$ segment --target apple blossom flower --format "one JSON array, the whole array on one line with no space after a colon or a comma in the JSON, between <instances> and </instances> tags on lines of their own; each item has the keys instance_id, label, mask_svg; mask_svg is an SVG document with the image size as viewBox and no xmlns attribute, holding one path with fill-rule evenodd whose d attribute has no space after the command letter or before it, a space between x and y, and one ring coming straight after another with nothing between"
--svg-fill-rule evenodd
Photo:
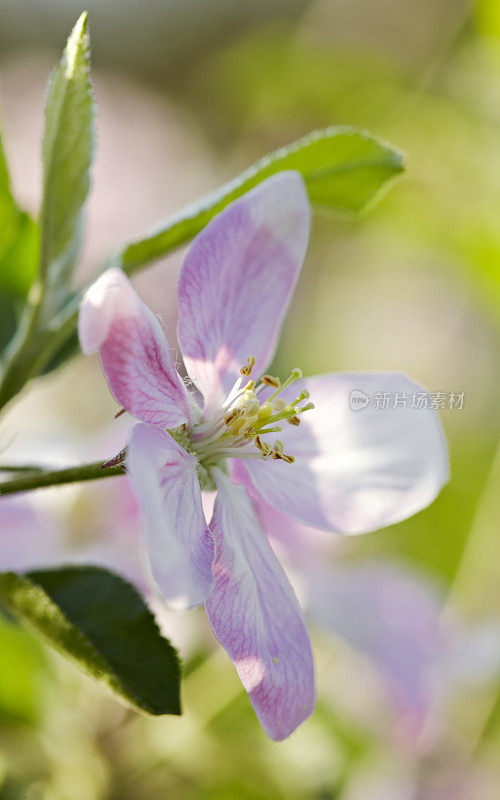
<instances>
[{"instance_id":1,"label":"apple blossom flower","mask_svg":"<svg viewBox=\"0 0 500 800\"><path fill-rule=\"evenodd\" d=\"M132 428L127 447L126 468L145 517L146 545L151 576L162 597L173 606L186 607L204 603L214 633L233 661L261 723L271 739L284 739L311 713L314 705L314 667L309 637L297 599L263 531L253 498L258 495L277 510L304 524L339 533L360 533L397 522L429 505L447 479L447 458L443 435L434 410L350 410L350 392L413 392L421 388L400 373L326 375L304 380L298 367L283 382L266 372L276 349L279 331L305 256L310 228L310 205L301 175L290 170L271 177L221 211L193 241L184 260L178 281L178 341L190 382L181 380L159 322L141 301L125 276L117 267L106 271L86 293L80 309L79 332L83 352L98 351L110 389L118 403L139 421ZM218 491L210 524L204 517L201 492Z\"/></svg>"}]
</instances>

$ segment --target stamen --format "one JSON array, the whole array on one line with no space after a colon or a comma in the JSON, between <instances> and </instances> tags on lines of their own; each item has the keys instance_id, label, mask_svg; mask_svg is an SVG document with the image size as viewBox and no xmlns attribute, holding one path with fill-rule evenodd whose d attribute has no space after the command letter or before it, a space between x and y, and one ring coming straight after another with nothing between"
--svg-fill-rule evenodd
<instances>
[{"instance_id":1,"label":"stamen","mask_svg":"<svg viewBox=\"0 0 500 800\"><path fill-rule=\"evenodd\" d=\"M238 377L235 382L229 394L226 399L222 405L223 409L230 407L235 399L243 390L241 389L242 377Z\"/></svg>"},{"instance_id":2,"label":"stamen","mask_svg":"<svg viewBox=\"0 0 500 800\"><path fill-rule=\"evenodd\" d=\"M265 402L260 406L258 414L260 419L263 420L268 417L269 417L275 412L275 408L273 403L268 402Z\"/></svg>"},{"instance_id":3,"label":"stamen","mask_svg":"<svg viewBox=\"0 0 500 800\"><path fill-rule=\"evenodd\" d=\"M279 387L281 383L279 378L278 377L274 377L268 374L264 374L261 378L262 383L272 387L277 388Z\"/></svg>"},{"instance_id":4,"label":"stamen","mask_svg":"<svg viewBox=\"0 0 500 800\"><path fill-rule=\"evenodd\" d=\"M301 402L301 401L305 399L309 399L310 395L309 391L305 390L304 390L300 392L298 396L298 397L289 405L294 406Z\"/></svg>"},{"instance_id":5,"label":"stamen","mask_svg":"<svg viewBox=\"0 0 500 800\"><path fill-rule=\"evenodd\" d=\"M241 368L240 371L241 374L249 377L251 374L254 364L255 366L256 358L253 356L248 356L247 359L247 365Z\"/></svg>"},{"instance_id":6,"label":"stamen","mask_svg":"<svg viewBox=\"0 0 500 800\"><path fill-rule=\"evenodd\" d=\"M247 397L244 396L241 403L240 408L245 416L258 413L260 406L258 399L255 397L253 392L249 392Z\"/></svg>"},{"instance_id":7,"label":"stamen","mask_svg":"<svg viewBox=\"0 0 500 800\"><path fill-rule=\"evenodd\" d=\"M270 456L273 451L272 446L267 443L263 442L260 435L255 436L255 444L264 456Z\"/></svg>"},{"instance_id":8,"label":"stamen","mask_svg":"<svg viewBox=\"0 0 500 800\"><path fill-rule=\"evenodd\" d=\"M295 458L284 451L284 443L277 439L273 445L263 439L264 435L278 433L283 429L277 424L283 420L294 426L300 425L302 412L314 408L314 403L308 403L302 407L298 404L309 399L309 391L301 390L293 402L288 402L279 397L280 393L294 381L303 377L300 369L294 368L285 382L280 384L280 379L266 373L258 383L249 377L256 362L255 356L248 356L247 365L241 368L241 373L225 400L207 420L194 425L189 434L189 441L202 467L207 468L225 458L254 459L267 460L271 458L293 464ZM274 391L268 398L259 400L261 390L266 390L270 386Z\"/></svg>"},{"instance_id":9,"label":"stamen","mask_svg":"<svg viewBox=\"0 0 500 800\"><path fill-rule=\"evenodd\" d=\"M224 419L225 423L228 427L234 420L243 415L243 411L239 408L235 408L224 417Z\"/></svg>"},{"instance_id":10,"label":"stamen","mask_svg":"<svg viewBox=\"0 0 500 800\"><path fill-rule=\"evenodd\" d=\"M268 398L268 402L272 400L282 391L294 381L302 378L302 371L296 367L291 372L291 373L284 383Z\"/></svg>"},{"instance_id":11,"label":"stamen","mask_svg":"<svg viewBox=\"0 0 500 800\"><path fill-rule=\"evenodd\" d=\"M250 438L252 438L255 436L256 432L254 425L257 419L256 415L252 415L252 416L245 420L241 426L238 431L240 436L246 436L248 431L254 431Z\"/></svg>"},{"instance_id":12,"label":"stamen","mask_svg":"<svg viewBox=\"0 0 500 800\"><path fill-rule=\"evenodd\" d=\"M282 460L286 462L287 463L292 463L296 460L295 459L294 457L283 453L279 451L275 451L272 456L273 459L278 460Z\"/></svg>"},{"instance_id":13,"label":"stamen","mask_svg":"<svg viewBox=\"0 0 500 800\"><path fill-rule=\"evenodd\" d=\"M261 428L259 432L261 434L265 434L270 433L279 432L283 431L281 426L272 426L274 427L265 428Z\"/></svg>"}]
</instances>

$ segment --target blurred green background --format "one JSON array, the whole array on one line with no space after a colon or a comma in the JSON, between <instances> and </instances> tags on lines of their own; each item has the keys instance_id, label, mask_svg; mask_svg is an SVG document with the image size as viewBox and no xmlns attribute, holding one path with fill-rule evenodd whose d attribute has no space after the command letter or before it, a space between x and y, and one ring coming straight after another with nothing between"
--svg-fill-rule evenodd
<instances>
[{"instance_id":1,"label":"blurred green background","mask_svg":"<svg viewBox=\"0 0 500 800\"><path fill-rule=\"evenodd\" d=\"M337 370L403 370L433 391L466 392L464 409L441 412L449 443L452 478L431 508L392 528L342 543L340 557L350 562L382 557L408 566L444 592L444 613L471 625L500 620L499 497L500 457L497 453L499 409L500 117L500 6L497 0L332 0L323 2L229 3L218 0L135 4L116 0L89 7L98 118L98 154L81 277L100 266L104 257L163 216L240 171L263 154L316 128L339 123L363 127L406 151L408 170L377 207L356 220L315 216L311 248L276 358L275 372L284 374L297 363L309 374ZM319 800L493 800L499 796L500 699L498 678L474 681L433 709L440 722L412 743L397 736L397 719L364 658L337 639L313 628L320 697L315 715L287 742L277 745L265 739L226 656L213 646L200 611L168 620L167 630L185 658L184 717L152 720L128 711L8 619L0 623L0 800L232 800L288 798ZM39 196L38 152L45 82L80 9L72 2L31 2L3 3L0 13L2 128L18 200L35 213ZM114 409L96 361L79 359L66 370L31 387L2 423L0 437L15 431L15 447L30 460L81 457L90 440L110 423ZM86 536L93 512L107 503L101 486L50 491L40 507L68 537ZM139 276L139 290L175 331L175 280L180 258L177 254Z\"/></svg>"}]
</instances>

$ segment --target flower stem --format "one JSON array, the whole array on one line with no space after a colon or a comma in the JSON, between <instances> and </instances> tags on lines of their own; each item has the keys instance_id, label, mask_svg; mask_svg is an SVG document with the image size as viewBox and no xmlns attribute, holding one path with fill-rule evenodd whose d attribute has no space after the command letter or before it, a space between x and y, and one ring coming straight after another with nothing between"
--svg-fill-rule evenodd
<instances>
[{"instance_id":1,"label":"flower stem","mask_svg":"<svg viewBox=\"0 0 500 800\"><path fill-rule=\"evenodd\" d=\"M52 470L38 470L7 481L0 482L0 497L4 495L28 491L41 488L123 475L126 471L122 465L107 467L102 467L103 462L99 461L74 467Z\"/></svg>"},{"instance_id":2,"label":"flower stem","mask_svg":"<svg viewBox=\"0 0 500 800\"><path fill-rule=\"evenodd\" d=\"M9 464L5 465L1 464L0 467L0 473L4 472L11 473L25 473L42 472L46 470L46 468L42 466L33 464L23 465Z\"/></svg>"},{"instance_id":3,"label":"flower stem","mask_svg":"<svg viewBox=\"0 0 500 800\"><path fill-rule=\"evenodd\" d=\"M16 396L30 379L42 373L57 351L71 336L76 328L78 309L78 298L71 301L51 322L49 326L43 329L38 329L38 314L37 307L29 304L24 313L24 323L8 347L0 362L0 411L12 399Z\"/></svg>"}]
</instances>

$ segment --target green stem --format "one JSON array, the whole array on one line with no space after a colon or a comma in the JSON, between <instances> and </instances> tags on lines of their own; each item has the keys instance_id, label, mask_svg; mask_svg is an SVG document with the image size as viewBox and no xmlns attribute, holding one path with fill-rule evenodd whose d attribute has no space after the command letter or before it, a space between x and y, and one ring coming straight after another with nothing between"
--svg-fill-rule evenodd
<instances>
[{"instance_id":1,"label":"green stem","mask_svg":"<svg viewBox=\"0 0 500 800\"><path fill-rule=\"evenodd\" d=\"M26 329L22 337L15 337L5 359L0 381L0 410L17 395L30 379L42 373L44 369L59 349L69 338L76 328L78 309L77 301L75 299L64 309L58 315L47 329L41 332L37 331L32 324ZM37 318L33 315L32 320Z\"/></svg>"},{"instance_id":2,"label":"green stem","mask_svg":"<svg viewBox=\"0 0 500 800\"><path fill-rule=\"evenodd\" d=\"M0 483L0 496L53 486L117 476L125 474L125 470L123 466L102 467L103 461L68 468L48 471L38 471L8 480Z\"/></svg>"},{"instance_id":3,"label":"green stem","mask_svg":"<svg viewBox=\"0 0 500 800\"><path fill-rule=\"evenodd\" d=\"M43 295L43 286L37 280L32 287L21 318L17 332L7 348L0 365L0 407L1 409L16 392L12 387L21 381L21 386L25 384L23 373L26 360L30 360L30 353L36 334Z\"/></svg>"},{"instance_id":4,"label":"green stem","mask_svg":"<svg viewBox=\"0 0 500 800\"><path fill-rule=\"evenodd\" d=\"M9 464L5 465L1 464L0 467L0 472L13 473L26 473L41 472L47 470L43 466L31 464L25 465L21 465Z\"/></svg>"}]
</instances>

